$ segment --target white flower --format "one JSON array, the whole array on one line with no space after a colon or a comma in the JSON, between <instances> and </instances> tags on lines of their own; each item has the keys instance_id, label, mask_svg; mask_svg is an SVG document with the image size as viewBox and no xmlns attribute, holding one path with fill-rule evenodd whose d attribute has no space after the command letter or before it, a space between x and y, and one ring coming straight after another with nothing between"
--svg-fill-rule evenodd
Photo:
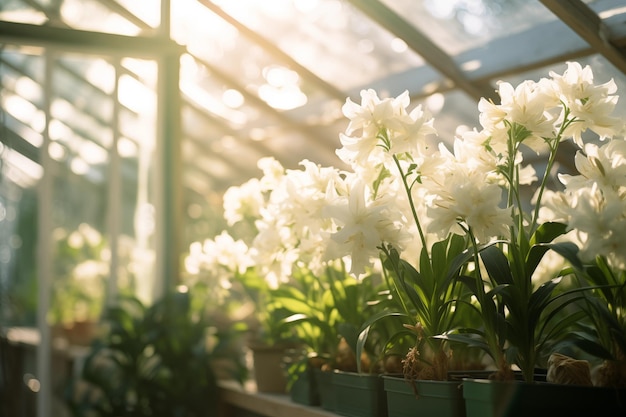
<instances>
[{"instance_id":1,"label":"white flower","mask_svg":"<svg viewBox=\"0 0 626 417\"><path fill-rule=\"evenodd\" d=\"M236 271L243 273L248 267L254 266L248 250L248 246L241 240L236 240L226 231L222 231L222 233L213 239L206 239L203 243L197 242L191 244L189 254L185 260L185 264L189 272L194 273L198 273L204 271L214 274L219 274L223 271L231 272Z\"/></svg>"},{"instance_id":2,"label":"white flower","mask_svg":"<svg viewBox=\"0 0 626 417\"><path fill-rule=\"evenodd\" d=\"M365 90L361 92L362 102L360 106L348 99L343 107L343 113L351 120L345 133L340 135L340 140L343 147L336 152L340 159L356 168L382 164L390 165L392 155L403 155L407 154L414 158L423 153L426 147L424 142L427 135L436 133L432 118L421 106L417 106L409 113L407 108L410 102L407 90L395 98L379 99L375 91L371 90ZM361 136L351 136L359 131Z\"/></svg>"},{"instance_id":3,"label":"white flower","mask_svg":"<svg viewBox=\"0 0 626 417\"><path fill-rule=\"evenodd\" d=\"M291 275L295 262L298 261L299 255L295 245L292 232L289 227L275 223L266 222L260 224L258 233L253 242L250 249L251 256L257 269L257 273L266 278L272 287L276 287L279 283L288 281Z\"/></svg>"},{"instance_id":4,"label":"white flower","mask_svg":"<svg viewBox=\"0 0 626 417\"><path fill-rule=\"evenodd\" d=\"M449 165L439 179L437 189L432 188L434 197L427 211L428 215L432 220L428 227L428 231L436 233L443 238L449 233L465 234L459 223L464 223L465 227L470 228L478 241L485 242L495 237L505 236L508 232L508 227L512 224L511 210L498 207L502 200L502 188L497 184L488 182L483 172L470 170L458 163L452 170Z\"/></svg>"},{"instance_id":5,"label":"white flower","mask_svg":"<svg viewBox=\"0 0 626 417\"><path fill-rule=\"evenodd\" d=\"M480 99L479 106L480 114L479 118L481 124L490 134L492 138L491 145L501 153L506 154L508 147L503 146L510 140L522 143L539 153L546 149L543 137L555 137L554 121L546 105L552 100L546 99L550 91L545 86L544 82L537 83L527 80L515 87L505 82L498 82L498 90L501 100L501 104L497 105L484 99ZM515 134L509 138L511 129Z\"/></svg>"},{"instance_id":6,"label":"white flower","mask_svg":"<svg viewBox=\"0 0 626 417\"><path fill-rule=\"evenodd\" d=\"M565 136L571 136L579 146L583 147L582 133L588 129L593 131L603 139L613 136L622 129L623 123L618 119L611 116L618 98L615 94L617 87L613 80L600 85L594 85L592 69L588 66L583 68L578 62L568 62L567 70L561 75L550 71L550 75L554 81L555 87L560 100L565 104L577 121L569 125Z\"/></svg>"},{"instance_id":7,"label":"white flower","mask_svg":"<svg viewBox=\"0 0 626 417\"><path fill-rule=\"evenodd\" d=\"M381 100L373 89L361 90L361 104L359 105L353 102L348 98L342 109L343 113L350 121L345 134L350 135L355 132L361 130L364 137L376 136L382 126L393 129L402 127L397 118L400 108L405 108L409 103L408 91L406 91L395 99L387 98Z\"/></svg>"},{"instance_id":8,"label":"white flower","mask_svg":"<svg viewBox=\"0 0 626 417\"><path fill-rule=\"evenodd\" d=\"M570 229L576 232L581 243L581 255L589 261L598 255L605 256L614 267L619 268L626 267L626 217L626 141L620 138L611 141L599 147L593 144L586 144L584 148L585 153L578 152L575 159L576 165L579 175L573 176L561 175L560 179L566 187L564 192L556 194L553 198L556 202L550 202L549 206L564 219Z\"/></svg>"},{"instance_id":9,"label":"white flower","mask_svg":"<svg viewBox=\"0 0 626 417\"><path fill-rule=\"evenodd\" d=\"M390 132L391 146L388 153L395 154L402 154L407 153L414 157L421 155L425 152L425 142L426 136L437 133L433 126L433 120L428 112L424 111L421 105L417 105L410 114L406 114L406 107L399 108L400 113L396 117L401 123L401 127L395 129L390 126L385 126Z\"/></svg>"},{"instance_id":10,"label":"white flower","mask_svg":"<svg viewBox=\"0 0 626 417\"><path fill-rule=\"evenodd\" d=\"M576 176L562 175L560 177L561 181L571 190L590 186L594 183L598 183L601 189L611 189L617 192L622 188L626 186L626 141L622 139L614 139L600 147L594 144L586 144L584 148L584 154L579 151L575 157L575 164L580 175Z\"/></svg>"},{"instance_id":11,"label":"white flower","mask_svg":"<svg viewBox=\"0 0 626 417\"><path fill-rule=\"evenodd\" d=\"M626 242L624 238L626 231L626 201L612 193L604 193L595 185L589 188L580 189L576 193L576 198L572 199L572 208L569 220L569 227L577 232L583 244L581 251L581 256L586 259L591 260L598 255L606 256L613 266L619 268L626 268Z\"/></svg>"},{"instance_id":12,"label":"white flower","mask_svg":"<svg viewBox=\"0 0 626 417\"><path fill-rule=\"evenodd\" d=\"M254 218L260 216L260 210L264 203L264 197L262 188L259 180L254 177L240 186L234 186L229 188L225 193L223 199L224 217L229 227L245 219Z\"/></svg>"},{"instance_id":13,"label":"white flower","mask_svg":"<svg viewBox=\"0 0 626 417\"><path fill-rule=\"evenodd\" d=\"M379 145L379 140L377 136L373 135L358 137L348 136L344 134L340 134L340 141L343 147L336 150L336 154L341 160L357 169L359 167L374 166L383 163L386 157L386 153Z\"/></svg>"},{"instance_id":14,"label":"white flower","mask_svg":"<svg viewBox=\"0 0 626 417\"><path fill-rule=\"evenodd\" d=\"M257 166L263 173L260 183L263 191L268 191L274 189L281 180L285 172L283 165L273 157L263 157L257 162Z\"/></svg>"},{"instance_id":15,"label":"white flower","mask_svg":"<svg viewBox=\"0 0 626 417\"><path fill-rule=\"evenodd\" d=\"M339 196L326 207L324 211L337 224L337 230L331 234L331 239L337 244L330 247L335 253L327 253L327 259L337 259L349 254L351 261L351 273L357 276L363 275L366 267L371 264L371 258L378 258L378 248L383 241L395 245L401 245L400 232L398 225L394 222L392 213L388 210L383 199L372 201L369 191L364 183L357 179L351 185L348 196Z\"/></svg>"}]
</instances>

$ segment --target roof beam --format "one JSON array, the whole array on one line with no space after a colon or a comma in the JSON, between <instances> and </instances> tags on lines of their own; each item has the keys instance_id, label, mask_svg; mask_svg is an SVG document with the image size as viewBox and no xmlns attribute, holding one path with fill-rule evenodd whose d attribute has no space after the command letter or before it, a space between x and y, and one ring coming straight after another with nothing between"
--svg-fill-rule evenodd
<instances>
[{"instance_id":1,"label":"roof beam","mask_svg":"<svg viewBox=\"0 0 626 417\"><path fill-rule=\"evenodd\" d=\"M429 64L475 100L482 98L494 99L496 96L494 88L490 84L472 82L446 53L413 25L387 6L383 4L378 0L347 0L354 6L387 30L405 42L414 51L424 58Z\"/></svg>"},{"instance_id":2,"label":"roof beam","mask_svg":"<svg viewBox=\"0 0 626 417\"><path fill-rule=\"evenodd\" d=\"M614 45L610 40L610 34L608 29L604 24L601 18L588 6L582 0L541 0L541 3L546 7L590 45L594 50L601 54L619 70L626 73L626 54Z\"/></svg>"},{"instance_id":3,"label":"roof beam","mask_svg":"<svg viewBox=\"0 0 626 417\"><path fill-rule=\"evenodd\" d=\"M114 56L133 56L153 59L173 53L182 54L184 48L173 41L162 37L150 36L129 36L56 27L0 21L0 43L37 46L61 45L66 49L91 54L104 54Z\"/></svg>"}]
</instances>

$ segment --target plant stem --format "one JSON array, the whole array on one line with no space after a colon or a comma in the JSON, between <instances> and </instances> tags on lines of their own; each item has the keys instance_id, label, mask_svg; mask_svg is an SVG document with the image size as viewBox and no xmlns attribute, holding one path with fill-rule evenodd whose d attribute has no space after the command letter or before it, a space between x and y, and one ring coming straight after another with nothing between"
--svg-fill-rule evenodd
<instances>
[{"instance_id":1,"label":"plant stem","mask_svg":"<svg viewBox=\"0 0 626 417\"><path fill-rule=\"evenodd\" d=\"M411 188L408 183L404 172L396 155L394 153L393 159L400 173L410 206L413 218L417 227L423 248L426 248L427 246L425 235L418 217L416 208L412 196L411 192Z\"/></svg>"}]
</instances>

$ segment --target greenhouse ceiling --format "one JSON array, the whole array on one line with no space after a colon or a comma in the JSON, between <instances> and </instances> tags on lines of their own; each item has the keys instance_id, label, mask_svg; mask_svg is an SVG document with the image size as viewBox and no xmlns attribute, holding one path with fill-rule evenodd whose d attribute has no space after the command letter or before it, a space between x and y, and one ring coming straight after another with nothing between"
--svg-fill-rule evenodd
<instances>
[{"instance_id":1,"label":"greenhouse ceiling","mask_svg":"<svg viewBox=\"0 0 626 417\"><path fill-rule=\"evenodd\" d=\"M420 0L67 0L4 0L0 6L0 43L4 44L0 68L4 67L2 87L3 140L36 165L22 165L24 181L36 173L38 139L31 139L42 129L38 114L46 104L35 92L40 81L34 63L23 57L39 54L43 48L102 56L85 62L59 61L64 76L55 77L55 87L64 99L52 109L64 114L63 131L83 145L65 142L56 159L72 164L73 171L86 175L98 168L98 148L103 146L98 128L107 123L106 104L98 105L101 96L116 94L119 105L131 114L151 105L158 88L151 72L129 60L110 61L109 56L158 60L160 56L180 55L179 121L173 123L182 156L181 177L186 189L200 196L220 195L227 187L259 175L255 161L264 156L273 156L289 168L296 168L303 158L325 165L338 165L339 134L347 124L340 110L347 97L358 102L361 89L373 88L382 96L396 96L408 89L413 103L425 106L434 116L439 137L451 141L458 126L478 127L477 101L482 97L494 99L497 80L514 82L546 76L549 70L564 70L566 61L575 60L592 66L599 82L614 78L621 92L626 90L626 3L620 0ZM137 127L123 132L130 152L150 130ZM111 70L126 76L104 82Z\"/></svg>"}]
</instances>

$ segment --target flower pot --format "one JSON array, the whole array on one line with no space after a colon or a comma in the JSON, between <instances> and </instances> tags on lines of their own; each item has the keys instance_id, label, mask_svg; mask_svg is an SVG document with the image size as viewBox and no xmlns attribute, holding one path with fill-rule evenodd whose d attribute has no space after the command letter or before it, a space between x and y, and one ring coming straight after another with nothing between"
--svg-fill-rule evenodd
<instances>
[{"instance_id":1,"label":"flower pot","mask_svg":"<svg viewBox=\"0 0 626 417\"><path fill-rule=\"evenodd\" d=\"M336 371L333 376L336 400L335 407L335 412L342 415L350 417L387 417L387 406L386 397L381 376L373 374L362 374L351 372Z\"/></svg>"},{"instance_id":2,"label":"flower pot","mask_svg":"<svg viewBox=\"0 0 626 417\"><path fill-rule=\"evenodd\" d=\"M65 338L68 343L73 346L89 346L98 335L99 325L96 321L90 320L86 320L84 321L75 321L61 325L55 325L53 328L53 337L58 337Z\"/></svg>"},{"instance_id":3,"label":"flower pot","mask_svg":"<svg viewBox=\"0 0 626 417\"><path fill-rule=\"evenodd\" d=\"M561 385L538 382L533 384L517 381L504 382L479 379L465 379L463 383L463 395L466 403L467 417L514 417L531 416L536 417L564 415L573 416L598 416L609 417L626 415L626 390L572 385Z\"/></svg>"},{"instance_id":4,"label":"flower pot","mask_svg":"<svg viewBox=\"0 0 626 417\"><path fill-rule=\"evenodd\" d=\"M321 407L326 410L331 411L335 411L336 407L336 395L334 381L334 376L335 372L331 371L324 371L315 367L314 372L314 376L318 389Z\"/></svg>"},{"instance_id":5,"label":"flower pot","mask_svg":"<svg viewBox=\"0 0 626 417\"><path fill-rule=\"evenodd\" d=\"M394 376L383 376L385 390L387 397L388 417L465 417L465 406L460 381L439 381L421 380L410 382L402 377Z\"/></svg>"},{"instance_id":6,"label":"flower pot","mask_svg":"<svg viewBox=\"0 0 626 417\"><path fill-rule=\"evenodd\" d=\"M278 345L276 346L254 345L249 347L253 352L254 376L256 383L258 392L271 393L287 393L287 378L283 363L286 351L286 347Z\"/></svg>"},{"instance_id":7,"label":"flower pot","mask_svg":"<svg viewBox=\"0 0 626 417\"><path fill-rule=\"evenodd\" d=\"M298 375L297 378L290 387L289 392L291 400L296 403L309 406L316 406L320 405L320 396L313 369L309 367L303 372Z\"/></svg>"}]
</instances>

